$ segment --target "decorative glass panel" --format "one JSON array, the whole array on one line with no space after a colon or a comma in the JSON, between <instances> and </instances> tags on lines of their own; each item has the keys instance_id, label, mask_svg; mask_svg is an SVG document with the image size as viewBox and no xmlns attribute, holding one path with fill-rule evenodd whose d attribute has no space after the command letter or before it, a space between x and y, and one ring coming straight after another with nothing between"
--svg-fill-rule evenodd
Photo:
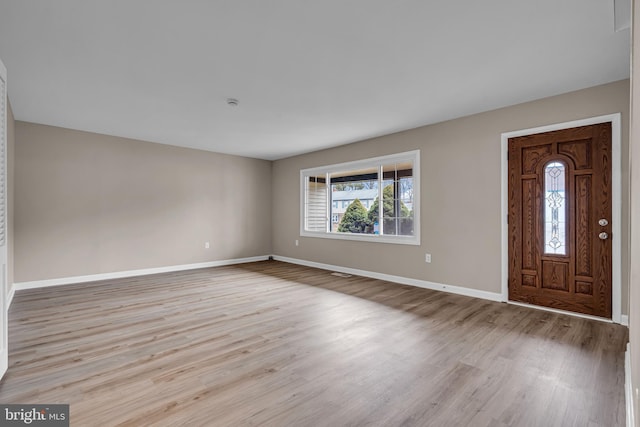
<instances>
[{"instance_id":1,"label":"decorative glass panel","mask_svg":"<svg viewBox=\"0 0 640 427\"><path fill-rule=\"evenodd\" d=\"M566 197L565 193L566 171L565 165L562 162L554 161L547 164L544 170L544 201L545 205L544 216L544 253L549 254L566 255Z\"/></svg>"}]
</instances>

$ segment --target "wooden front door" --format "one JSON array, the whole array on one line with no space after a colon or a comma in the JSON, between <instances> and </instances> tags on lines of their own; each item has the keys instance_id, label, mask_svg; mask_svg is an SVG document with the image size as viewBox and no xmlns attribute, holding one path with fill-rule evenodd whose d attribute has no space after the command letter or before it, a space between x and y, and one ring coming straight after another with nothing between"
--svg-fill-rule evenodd
<instances>
[{"instance_id":1,"label":"wooden front door","mask_svg":"<svg viewBox=\"0 0 640 427\"><path fill-rule=\"evenodd\" d=\"M599 124L518 137L509 138L508 182L509 206L508 218L509 260L509 300L516 301L609 318L612 313L612 265L611 222L612 218L611 199L611 123Z\"/></svg>"}]
</instances>

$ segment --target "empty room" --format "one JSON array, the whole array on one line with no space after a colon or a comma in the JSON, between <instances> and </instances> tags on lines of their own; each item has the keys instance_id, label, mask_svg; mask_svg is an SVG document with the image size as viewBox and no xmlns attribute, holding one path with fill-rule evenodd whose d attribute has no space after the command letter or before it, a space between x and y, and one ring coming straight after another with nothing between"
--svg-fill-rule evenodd
<instances>
[{"instance_id":1,"label":"empty room","mask_svg":"<svg viewBox=\"0 0 640 427\"><path fill-rule=\"evenodd\" d=\"M0 425L149 426L639 426L640 348L640 119L636 119L640 93L640 3L630 0L437 2L153 1L0 1Z\"/></svg>"}]
</instances>

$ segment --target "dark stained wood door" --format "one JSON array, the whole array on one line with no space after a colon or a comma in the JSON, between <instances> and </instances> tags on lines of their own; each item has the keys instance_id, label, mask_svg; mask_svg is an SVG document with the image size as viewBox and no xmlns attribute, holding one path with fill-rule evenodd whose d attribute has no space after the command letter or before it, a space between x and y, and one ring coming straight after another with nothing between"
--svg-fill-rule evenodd
<instances>
[{"instance_id":1,"label":"dark stained wood door","mask_svg":"<svg viewBox=\"0 0 640 427\"><path fill-rule=\"evenodd\" d=\"M508 214L509 264L509 300L522 302L602 317L611 318L612 305L611 182L611 123L599 124L512 138L509 139L509 210Z\"/></svg>"}]
</instances>

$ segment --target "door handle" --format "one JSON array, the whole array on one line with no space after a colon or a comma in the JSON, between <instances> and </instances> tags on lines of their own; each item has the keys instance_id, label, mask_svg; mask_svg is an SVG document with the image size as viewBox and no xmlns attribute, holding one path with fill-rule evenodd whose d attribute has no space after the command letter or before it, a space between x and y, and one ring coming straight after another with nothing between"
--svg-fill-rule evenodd
<instances>
[{"instance_id":1,"label":"door handle","mask_svg":"<svg viewBox=\"0 0 640 427\"><path fill-rule=\"evenodd\" d=\"M598 222L600 226L604 226L608 225L609 221L608 223L607 219L603 218L598 221Z\"/></svg>"},{"instance_id":2,"label":"door handle","mask_svg":"<svg viewBox=\"0 0 640 427\"><path fill-rule=\"evenodd\" d=\"M600 232L602 233L599 233L598 237L602 240L604 240L608 239L609 236L608 233L604 232Z\"/></svg>"}]
</instances>

